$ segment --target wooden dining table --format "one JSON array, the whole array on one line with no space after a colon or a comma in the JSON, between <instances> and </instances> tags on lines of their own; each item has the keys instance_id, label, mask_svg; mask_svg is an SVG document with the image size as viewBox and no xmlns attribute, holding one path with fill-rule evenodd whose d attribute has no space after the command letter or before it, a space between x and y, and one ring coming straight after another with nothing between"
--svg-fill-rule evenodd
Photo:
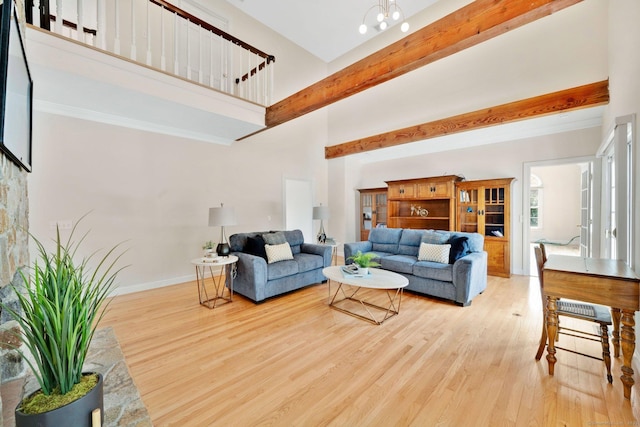
<instances>
[{"instance_id":1,"label":"wooden dining table","mask_svg":"<svg viewBox=\"0 0 640 427\"><path fill-rule=\"evenodd\" d=\"M630 399L632 387L634 383L632 364L632 360L635 349L635 312L640 310L640 279L627 264L619 260L591 258L550 254L543 268L544 291L547 297L547 314L546 323L548 335L547 356L549 375L553 375L556 358L555 344L558 326L557 305L557 298L572 299L611 307L613 327L613 336L614 356L619 358L621 346L623 359L622 374L620 378L623 384L625 398Z\"/></svg>"}]
</instances>

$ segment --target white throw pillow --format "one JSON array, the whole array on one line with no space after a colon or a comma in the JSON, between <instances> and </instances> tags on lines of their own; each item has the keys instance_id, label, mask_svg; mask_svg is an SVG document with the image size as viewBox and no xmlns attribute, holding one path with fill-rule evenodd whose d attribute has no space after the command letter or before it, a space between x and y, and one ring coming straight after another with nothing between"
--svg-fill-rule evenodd
<instances>
[{"instance_id":1,"label":"white throw pillow","mask_svg":"<svg viewBox=\"0 0 640 427\"><path fill-rule=\"evenodd\" d=\"M285 260L293 260L293 255L289 243L284 243L276 245L272 245L266 244L265 249L267 257L267 260L269 264Z\"/></svg>"},{"instance_id":2,"label":"white throw pillow","mask_svg":"<svg viewBox=\"0 0 640 427\"><path fill-rule=\"evenodd\" d=\"M449 256L451 245L449 244L437 244L421 243L418 256L418 261L430 261L439 263L448 264L449 262Z\"/></svg>"}]
</instances>

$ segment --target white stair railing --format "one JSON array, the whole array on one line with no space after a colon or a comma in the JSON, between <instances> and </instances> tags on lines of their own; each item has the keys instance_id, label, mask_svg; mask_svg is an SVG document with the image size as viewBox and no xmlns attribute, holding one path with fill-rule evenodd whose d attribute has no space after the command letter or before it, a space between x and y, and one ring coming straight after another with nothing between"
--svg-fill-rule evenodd
<instances>
[{"instance_id":1,"label":"white stair railing","mask_svg":"<svg viewBox=\"0 0 640 427\"><path fill-rule=\"evenodd\" d=\"M27 0L27 21L33 24L61 35L143 64L264 106L271 104L275 58L163 0ZM40 14L39 7L45 11Z\"/></svg>"}]
</instances>

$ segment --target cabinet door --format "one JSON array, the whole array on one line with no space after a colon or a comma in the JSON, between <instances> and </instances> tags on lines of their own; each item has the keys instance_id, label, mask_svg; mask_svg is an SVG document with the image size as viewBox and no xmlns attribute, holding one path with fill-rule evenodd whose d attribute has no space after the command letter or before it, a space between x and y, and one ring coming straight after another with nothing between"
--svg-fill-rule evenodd
<instances>
[{"instance_id":1,"label":"cabinet door","mask_svg":"<svg viewBox=\"0 0 640 427\"><path fill-rule=\"evenodd\" d=\"M487 265L487 274L505 277L510 277L510 272L509 245L503 241L495 240L485 240L485 250L488 254Z\"/></svg>"},{"instance_id":2,"label":"cabinet door","mask_svg":"<svg viewBox=\"0 0 640 427\"><path fill-rule=\"evenodd\" d=\"M364 193L366 194L361 194L361 222L360 226L361 232L361 238L366 241L373 224L373 194L369 193Z\"/></svg>"},{"instance_id":3,"label":"cabinet door","mask_svg":"<svg viewBox=\"0 0 640 427\"><path fill-rule=\"evenodd\" d=\"M387 196L386 192L384 193L379 193L375 194L374 201L375 205L374 214L374 222L373 227L386 226L387 220Z\"/></svg>"},{"instance_id":4,"label":"cabinet door","mask_svg":"<svg viewBox=\"0 0 640 427\"><path fill-rule=\"evenodd\" d=\"M464 232L477 232L481 229L480 222L483 218L479 214L480 207L478 198L479 194L479 189L459 189L457 197L457 212L458 230Z\"/></svg>"},{"instance_id":5,"label":"cabinet door","mask_svg":"<svg viewBox=\"0 0 640 427\"><path fill-rule=\"evenodd\" d=\"M416 185L417 189L417 198L450 198L452 194L452 182L426 182L424 183L420 183Z\"/></svg>"},{"instance_id":6,"label":"cabinet door","mask_svg":"<svg viewBox=\"0 0 640 427\"><path fill-rule=\"evenodd\" d=\"M394 184L389 186L388 194L390 198L395 199L399 199L414 198L416 194L416 185L412 184Z\"/></svg>"},{"instance_id":7,"label":"cabinet door","mask_svg":"<svg viewBox=\"0 0 640 427\"><path fill-rule=\"evenodd\" d=\"M484 232L485 236L489 236L501 238L505 237L506 233L505 228L505 187L486 187L484 190Z\"/></svg>"}]
</instances>

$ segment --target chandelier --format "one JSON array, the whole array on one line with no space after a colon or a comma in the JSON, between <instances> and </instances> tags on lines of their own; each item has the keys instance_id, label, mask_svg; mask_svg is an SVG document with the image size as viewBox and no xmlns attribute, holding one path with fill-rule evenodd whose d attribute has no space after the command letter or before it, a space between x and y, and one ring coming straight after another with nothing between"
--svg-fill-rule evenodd
<instances>
[{"instance_id":1,"label":"chandelier","mask_svg":"<svg viewBox=\"0 0 640 427\"><path fill-rule=\"evenodd\" d=\"M392 22L400 20L403 21L400 28L403 33L408 31L410 25L405 20L402 10L397 4L396 0L378 0L377 4L370 7L364 15L362 23L359 28L359 31L362 35L366 33L368 28L366 22L367 18L371 11L376 10L377 12L376 17L377 23L373 25L374 28L378 28L382 31L394 23Z\"/></svg>"}]
</instances>

